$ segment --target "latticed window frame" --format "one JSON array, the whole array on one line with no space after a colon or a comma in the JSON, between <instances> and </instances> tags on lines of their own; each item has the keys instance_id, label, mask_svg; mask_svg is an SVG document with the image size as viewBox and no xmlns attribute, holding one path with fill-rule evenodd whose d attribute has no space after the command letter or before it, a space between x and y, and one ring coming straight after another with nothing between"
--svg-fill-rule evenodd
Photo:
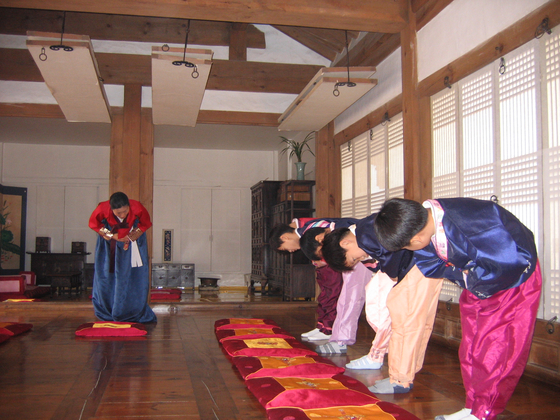
<instances>
[{"instance_id":1,"label":"latticed window frame","mask_svg":"<svg viewBox=\"0 0 560 420\"><path fill-rule=\"evenodd\" d=\"M558 26L551 35L528 43L491 64L432 97L433 197L463 196L484 199L495 196L503 206L513 213L534 232L544 281L539 316L548 319L560 315L560 98L560 35ZM458 301L461 290L449 282L445 282L440 299ZM472 144L479 140L478 148Z\"/></svg>"},{"instance_id":2,"label":"latticed window frame","mask_svg":"<svg viewBox=\"0 0 560 420\"><path fill-rule=\"evenodd\" d=\"M404 167L403 144L403 129L402 114L398 114L389 121L379 125L368 131L363 133L346 143L340 146L342 174L342 194L341 217L348 217L363 218L380 209L386 199L404 196ZM372 170L372 164L382 162L384 167L377 171Z\"/></svg>"}]
</instances>

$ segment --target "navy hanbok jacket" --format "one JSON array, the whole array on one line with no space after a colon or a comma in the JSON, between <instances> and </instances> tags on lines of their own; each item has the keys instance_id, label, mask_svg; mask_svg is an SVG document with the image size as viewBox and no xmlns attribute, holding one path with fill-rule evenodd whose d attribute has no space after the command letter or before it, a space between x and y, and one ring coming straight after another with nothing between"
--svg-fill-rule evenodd
<instances>
[{"instance_id":1,"label":"navy hanbok jacket","mask_svg":"<svg viewBox=\"0 0 560 420\"><path fill-rule=\"evenodd\" d=\"M392 278L396 278L398 281L402 280L414 265L414 255L412 251L404 250L393 252L387 250L378 242L377 237L374 231L373 225L378 213L375 213L367 217L357 221L355 232L358 246L372 257L373 259L377 260L380 270Z\"/></svg>"},{"instance_id":2,"label":"navy hanbok jacket","mask_svg":"<svg viewBox=\"0 0 560 420\"><path fill-rule=\"evenodd\" d=\"M422 250L413 252L418 267L426 277L437 278L445 278L468 290L481 299L487 298L500 291L518 286L527 280L535 269L537 262L537 252L533 233L516 218L513 214L494 202L467 198L436 199L444 210L443 225L447 240L447 261L441 259L432 243Z\"/></svg>"}]
</instances>

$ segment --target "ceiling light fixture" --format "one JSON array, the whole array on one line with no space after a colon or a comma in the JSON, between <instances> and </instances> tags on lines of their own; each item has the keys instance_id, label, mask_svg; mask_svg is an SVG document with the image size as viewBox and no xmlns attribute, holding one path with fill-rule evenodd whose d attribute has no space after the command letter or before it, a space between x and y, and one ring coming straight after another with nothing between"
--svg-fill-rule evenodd
<instances>
[{"instance_id":1,"label":"ceiling light fixture","mask_svg":"<svg viewBox=\"0 0 560 420\"><path fill-rule=\"evenodd\" d=\"M94 122L111 123L111 113L109 103L101 80L93 46L89 37L85 35L65 34L64 39L67 48L61 48L49 50L49 56L47 61L45 51L60 40L60 34L28 31L26 45L37 66L46 85L49 89L68 122ZM72 50L72 54L67 54L68 48Z\"/></svg>"},{"instance_id":2,"label":"ceiling light fixture","mask_svg":"<svg viewBox=\"0 0 560 420\"><path fill-rule=\"evenodd\" d=\"M67 52L70 52L74 50L74 48L63 44L63 38L65 27L66 11L64 11L63 14L63 18L61 36L60 44L56 45L51 45L50 48L51 50L56 51L62 49Z\"/></svg>"},{"instance_id":3,"label":"ceiling light fixture","mask_svg":"<svg viewBox=\"0 0 560 420\"><path fill-rule=\"evenodd\" d=\"M178 125L195 127L204 95L211 68L213 54L211 50L189 48L183 51L179 48L171 48L165 47L152 47L152 111L153 123L157 125ZM181 65L169 65L175 62L181 62L187 60L195 66L197 76L189 77Z\"/></svg>"},{"instance_id":4,"label":"ceiling light fixture","mask_svg":"<svg viewBox=\"0 0 560 420\"><path fill-rule=\"evenodd\" d=\"M349 54L348 39L347 30L345 30L346 49L347 55L347 81L345 82L337 82L334 87L333 94L336 98L337 97L341 94L338 88L344 86L351 87L355 87L356 83L350 81L350 63Z\"/></svg>"},{"instance_id":5,"label":"ceiling light fixture","mask_svg":"<svg viewBox=\"0 0 560 420\"><path fill-rule=\"evenodd\" d=\"M280 131L318 131L348 108L377 84L377 80L373 78L375 67L359 67L341 68L325 67L318 72L281 116L278 121ZM355 86L351 89L345 89L337 99L332 101L333 89L337 83L346 78L349 72Z\"/></svg>"},{"instance_id":6,"label":"ceiling light fixture","mask_svg":"<svg viewBox=\"0 0 560 420\"><path fill-rule=\"evenodd\" d=\"M187 26L185 43L184 47L183 58L182 60L176 60L172 62L173 65L178 66L184 65L189 68L193 68L193 71L191 75L195 79L199 77L199 73L197 67L193 62L187 61L186 60L186 55L188 40L188 38L190 30L190 20L189 18Z\"/></svg>"}]
</instances>

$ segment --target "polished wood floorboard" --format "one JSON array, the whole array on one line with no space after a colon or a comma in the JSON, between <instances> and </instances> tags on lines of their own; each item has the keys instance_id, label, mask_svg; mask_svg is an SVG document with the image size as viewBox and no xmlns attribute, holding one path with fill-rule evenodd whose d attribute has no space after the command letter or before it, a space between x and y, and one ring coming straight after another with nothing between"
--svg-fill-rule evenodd
<instances>
[{"instance_id":1,"label":"polished wood floorboard","mask_svg":"<svg viewBox=\"0 0 560 420\"><path fill-rule=\"evenodd\" d=\"M221 349L213 332L213 325L217 319L235 317L264 317L274 319L280 326L296 336L313 328L315 321L314 302L282 302L277 298L240 295L218 293L210 299L192 296L189 302L153 305L158 317L158 325L149 325L148 337L124 339L79 339L73 335L78 325L95 320L90 301L70 298L66 303L56 298L46 303L0 304L0 321L32 322L34 330L0 344L0 420L72 419L77 420L150 420L154 419L183 420L266 420L266 412L244 385L243 381ZM428 348L424 367L416 378L413 391L408 394L380 397L403 407L422 419L433 419L435 415L453 412L463 407L464 397L456 351L431 344ZM560 420L560 388L539 381L523 378L500 420ZM347 355L329 358L340 366L367 353L374 333L361 317L357 343L349 347ZM367 385L387 376L387 365L378 371L347 371L348 375L355 377Z\"/></svg>"}]
</instances>

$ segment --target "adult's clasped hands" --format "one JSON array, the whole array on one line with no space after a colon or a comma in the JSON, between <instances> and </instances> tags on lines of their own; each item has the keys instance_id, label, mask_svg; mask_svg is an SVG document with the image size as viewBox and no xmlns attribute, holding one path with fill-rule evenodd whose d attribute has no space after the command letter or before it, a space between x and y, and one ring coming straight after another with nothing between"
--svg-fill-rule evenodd
<instances>
[{"instance_id":1,"label":"adult's clasped hands","mask_svg":"<svg viewBox=\"0 0 560 420\"><path fill-rule=\"evenodd\" d=\"M133 229L127 236L127 238L131 241L135 241L142 235L143 231L141 229L135 228L137 229Z\"/></svg>"}]
</instances>

